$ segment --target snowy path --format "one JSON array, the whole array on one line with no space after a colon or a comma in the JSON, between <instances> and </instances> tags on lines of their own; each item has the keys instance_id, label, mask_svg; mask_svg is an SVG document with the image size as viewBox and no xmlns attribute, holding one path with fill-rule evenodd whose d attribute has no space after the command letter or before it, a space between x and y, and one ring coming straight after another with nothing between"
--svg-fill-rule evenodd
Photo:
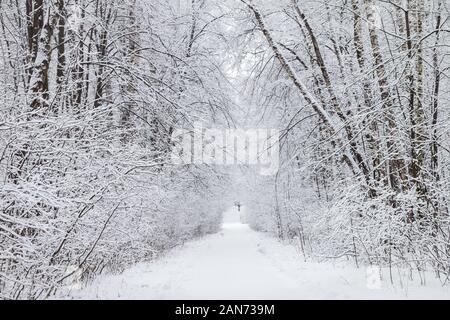
<instances>
[{"instance_id":1,"label":"snowy path","mask_svg":"<svg viewBox=\"0 0 450 320\"><path fill-rule=\"evenodd\" d=\"M367 288L366 271L347 266L304 262L292 246L286 246L267 236L250 230L247 226L235 221L237 214L231 211L227 213L226 221L221 232L187 244L177 249L155 262L138 265L117 276L105 276L100 278L90 286L80 291L72 292L70 296L74 299L228 299L353 299L428 298L450 298L450 293L437 284L426 288L417 286L409 289L407 296L404 289L394 289L390 285L381 290L371 290Z\"/></svg>"}]
</instances>

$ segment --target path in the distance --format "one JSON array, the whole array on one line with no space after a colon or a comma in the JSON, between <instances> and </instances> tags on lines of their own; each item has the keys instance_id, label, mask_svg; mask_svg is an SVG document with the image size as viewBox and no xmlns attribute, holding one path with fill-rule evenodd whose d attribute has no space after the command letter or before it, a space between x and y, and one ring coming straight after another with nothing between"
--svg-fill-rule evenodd
<instances>
[{"instance_id":1,"label":"path in the distance","mask_svg":"<svg viewBox=\"0 0 450 320\"><path fill-rule=\"evenodd\" d=\"M402 289L396 292L392 289L372 290L367 288L365 270L358 270L351 267L337 267L329 264L305 263L294 247L281 244L277 240L251 230L248 226L240 223L236 210L231 210L225 214L225 222L221 232L187 244L180 248L174 250L166 256L152 263L138 265L117 276L105 276L100 278L90 286L80 291L70 293L73 299L226 299L230 300L239 299L359 299L406 298ZM429 288L418 288L416 295L411 289L409 297L422 298L441 298L450 297Z\"/></svg>"}]
</instances>

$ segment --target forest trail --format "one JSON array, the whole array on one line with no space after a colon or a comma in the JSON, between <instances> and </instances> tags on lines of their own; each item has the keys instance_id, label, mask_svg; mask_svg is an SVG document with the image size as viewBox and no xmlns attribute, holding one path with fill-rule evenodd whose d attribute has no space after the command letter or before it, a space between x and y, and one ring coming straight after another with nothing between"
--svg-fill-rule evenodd
<instances>
[{"instance_id":1,"label":"forest trail","mask_svg":"<svg viewBox=\"0 0 450 320\"><path fill-rule=\"evenodd\" d=\"M139 264L120 275L99 277L93 284L81 290L70 292L70 298L75 299L192 299L226 299L230 300L241 299L253 300L270 299L387 299L417 298L430 299L450 298L449 292L435 286L421 287L411 287L406 290L383 284L380 290L368 289L365 269L358 269L345 265L305 262L293 246L285 245L266 235L255 232L240 222L238 211L234 209L226 212L222 230L218 233L186 244L152 263Z\"/></svg>"}]
</instances>

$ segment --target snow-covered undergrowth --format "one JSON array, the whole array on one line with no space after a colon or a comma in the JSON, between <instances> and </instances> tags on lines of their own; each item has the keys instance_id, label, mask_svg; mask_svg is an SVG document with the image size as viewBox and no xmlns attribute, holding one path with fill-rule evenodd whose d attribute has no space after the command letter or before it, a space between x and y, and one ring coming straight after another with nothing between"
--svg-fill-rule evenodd
<instances>
[{"instance_id":1,"label":"snow-covered undergrowth","mask_svg":"<svg viewBox=\"0 0 450 320\"><path fill-rule=\"evenodd\" d=\"M193 18L174 11L175 1L70 1L35 0L12 3L0 2L0 169L0 299L44 299L51 296L74 277L87 280L106 272L119 272L135 263L148 260L186 241L216 231L220 224L221 207L212 196L219 174L211 168L173 165L171 152L176 142L171 138L175 128L188 127L199 119L209 122L214 112L214 119L220 122L227 108L227 86L211 47L219 50L222 44L213 31L214 8L199 8L195 18L195 36L201 38L201 42L193 38Z\"/></svg>"},{"instance_id":2,"label":"snow-covered undergrowth","mask_svg":"<svg viewBox=\"0 0 450 320\"><path fill-rule=\"evenodd\" d=\"M436 0L428 1L412 0L404 4L372 0L330 1L258 0L246 1L249 20L242 19L243 30L253 29L254 41L247 45L255 51L245 68L252 74L249 92L254 106L250 111L258 123L281 128L280 169L276 177L255 177L249 174L246 200L253 212L249 222L253 228L269 232L283 239L300 238L302 248L310 257L349 257L357 264L379 265L390 268L405 268L421 272L434 271L444 282L450 280L450 221L448 196L450 192L449 158L449 76L441 77L449 65L449 36L440 31L448 22L448 2Z\"/></svg>"}]
</instances>

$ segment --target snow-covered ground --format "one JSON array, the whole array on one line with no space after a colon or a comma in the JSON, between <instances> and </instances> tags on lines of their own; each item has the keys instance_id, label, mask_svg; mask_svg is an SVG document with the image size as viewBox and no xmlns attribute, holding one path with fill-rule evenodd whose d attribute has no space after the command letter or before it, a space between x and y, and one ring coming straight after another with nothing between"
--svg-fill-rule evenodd
<instances>
[{"instance_id":1,"label":"snow-covered ground","mask_svg":"<svg viewBox=\"0 0 450 320\"><path fill-rule=\"evenodd\" d=\"M450 291L430 276L426 288L408 281L395 288L387 281L382 282L380 290L369 289L366 268L357 269L346 263L339 264L304 262L294 247L282 244L269 236L252 231L249 227L240 223L238 210L232 209L225 214L223 229L220 233L187 244L172 251L163 257L151 263L139 264L120 275L100 277L89 286L83 289L71 292L67 298L78 299L228 299L353 299L450 299Z\"/></svg>"}]
</instances>

